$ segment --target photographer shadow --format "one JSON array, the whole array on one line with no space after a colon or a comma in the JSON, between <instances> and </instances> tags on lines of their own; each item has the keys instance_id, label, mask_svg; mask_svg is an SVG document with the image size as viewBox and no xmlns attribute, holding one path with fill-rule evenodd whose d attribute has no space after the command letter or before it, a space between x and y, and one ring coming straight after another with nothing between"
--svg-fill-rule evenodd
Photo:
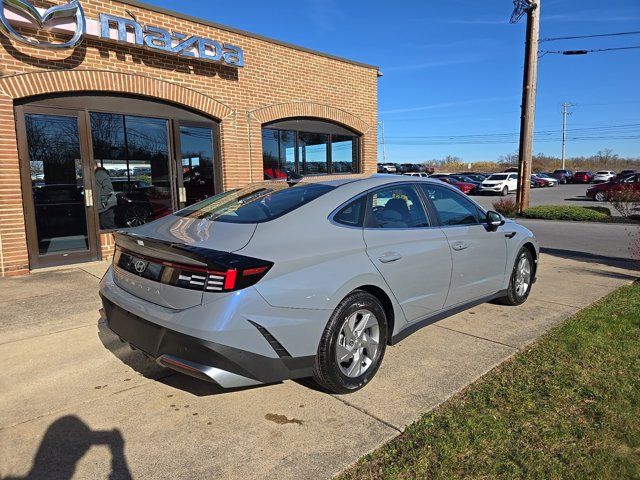
<instances>
[{"instance_id":1,"label":"photographer shadow","mask_svg":"<svg viewBox=\"0 0 640 480\"><path fill-rule=\"evenodd\" d=\"M77 464L92 446L107 446L111 455L111 471L108 478L113 479L126 480L132 478L124 453L125 440L118 429L93 431L77 416L70 415L59 418L50 425L44 435L34 459L31 469L24 477L5 477L5 480L23 480L48 479L64 480L73 478Z\"/></svg>"}]
</instances>

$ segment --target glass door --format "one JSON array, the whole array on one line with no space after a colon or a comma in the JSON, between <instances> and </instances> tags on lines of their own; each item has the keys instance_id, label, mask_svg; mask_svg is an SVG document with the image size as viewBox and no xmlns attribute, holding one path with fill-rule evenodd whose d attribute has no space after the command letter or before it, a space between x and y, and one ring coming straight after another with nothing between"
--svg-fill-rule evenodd
<instances>
[{"instance_id":1,"label":"glass door","mask_svg":"<svg viewBox=\"0 0 640 480\"><path fill-rule=\"evenodd\" d=\"M21 149L23 184L23 196L25 207L30 261L32 268L95 260L97 259L97 240L93 226L93 202L89 176L86 152L81 139L81 130L78 115L67 111L42 113L36 110L27 110L23 115Z\"/></svg>"},{"instance_id":2,"label":"glass door","mask_svg":"<svg viewBox=\"0 0 640 480\"><path fill-rule=\"evenodd\" d=\"M220 176L217 168L216 153L215 130L213 125L207 124L191 124L181 123L177 125L177 144L179 149L177 175L177 181L179 193L179 207L183 208L212 196L221 189L219 180Z\"/></svg>"}]
</instances>

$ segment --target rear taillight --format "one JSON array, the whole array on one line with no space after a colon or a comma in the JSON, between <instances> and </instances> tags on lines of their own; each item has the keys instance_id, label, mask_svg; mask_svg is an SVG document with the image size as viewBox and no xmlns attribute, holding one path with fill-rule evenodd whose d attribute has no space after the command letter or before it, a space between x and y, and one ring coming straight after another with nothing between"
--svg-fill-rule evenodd
<instances>
[{"instance_id":1,"label":"rear taillight","mask_svg":"<svg viewBox=\"0 0 640 480\"><path fill-rule=\"evenodd\" d=\"M229 253L218 255L215 263L207 267L199 267L152 258L117 248L114 263L119 267L139 276L158 281L161 283L183 288L208 292L225 292L239 290L253 285L263 278L272 266L272 262ZM135 266L138 259L149 264L144 268L160 269L157 279L149 277L142 272L136 271ZM129 257L129 262L120 261L121 257Z\"/></svg>"}]
</instances>

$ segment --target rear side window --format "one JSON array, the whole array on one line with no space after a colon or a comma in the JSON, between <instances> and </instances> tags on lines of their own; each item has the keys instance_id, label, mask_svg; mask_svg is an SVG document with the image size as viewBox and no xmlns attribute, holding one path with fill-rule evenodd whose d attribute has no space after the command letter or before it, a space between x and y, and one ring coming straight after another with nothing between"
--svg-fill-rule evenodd
<instances>
[{"instance_id":1,"label":"rear side window","mask_svg":"<svg viewBox=\"0 0 640 480\"><path fill-rule=\"evenodd\" d=\"M478 224L482 221L480 212L475 204L448 188L438 186L424 183L421 187L433 205L443 226L453 226Z\"/></svg>"},{"instance_id":2,"label":"rear side window","mask_svg":"<svg viewBox=\"0 0 640 480\"><path fill-rule=\"evenodd\" d=\"M275 181L250 184L244 188L223 193L202 201L175 213L177 216L229 223L259 223L272 220L288 213L310 202L334 189L335 187L319 183L308 183L300 182L293 184L283 181Z\"/></svg>"},{"instance_id":3,"label":"rear side window","mask_svg":"<svg viewBox=\"0 0 640 480\"><path fill-rule=\"evenodd\" d=\"M369 200L367 226L371 228L418 228L430 226L428 218L419 196L415 188L410 185L400 185L383 188L375 191L368 196Z\"/></svg>"},{"instance_id":4,"label":"rear side window","mask_svg":"<svg viewBox=\"0 0 640 480\"><path fill-rule=\"evenodd\" d=\"M334 215L333 220L337 223L348 226L355 227L362 227L363 223L364 213L366 206L366 195L351 202L344 207L337 213Z\"/></svg>"}]
</instances>

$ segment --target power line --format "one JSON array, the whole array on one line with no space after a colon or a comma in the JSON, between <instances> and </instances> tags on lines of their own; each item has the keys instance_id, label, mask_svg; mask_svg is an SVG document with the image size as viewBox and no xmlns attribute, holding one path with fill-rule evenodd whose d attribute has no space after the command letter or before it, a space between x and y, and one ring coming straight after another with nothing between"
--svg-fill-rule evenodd
<instances>
[{"instance_id":1,"label":"power line","mask_svg":"<svg viewBox=\"0 0 640 480\"><path fill-rule=\"evenodd\" d=\"M640 49L640 46L629 46L625 47L619 47L599 49L583 50L575 50L553 51L540 51L541 58L542 57L548 54L576 55L582 55L590 53L594 53L610 51L623 50Z\"/></svg>"},{"instance_id":2,"label":"power line","mask_svg":"<svg viewBox=\"0 0 640 480\"><path fill-rule=\"evenodd\" d=\"M578 36L556 37L544 38L539 40L540 43L543 42L564 40L577 39L587 38L606 37L614 36L631 35L640 34L640 31L633 31L629 32L621 32L602 34L586 35Z\"/></svg>"}]
</instances>

